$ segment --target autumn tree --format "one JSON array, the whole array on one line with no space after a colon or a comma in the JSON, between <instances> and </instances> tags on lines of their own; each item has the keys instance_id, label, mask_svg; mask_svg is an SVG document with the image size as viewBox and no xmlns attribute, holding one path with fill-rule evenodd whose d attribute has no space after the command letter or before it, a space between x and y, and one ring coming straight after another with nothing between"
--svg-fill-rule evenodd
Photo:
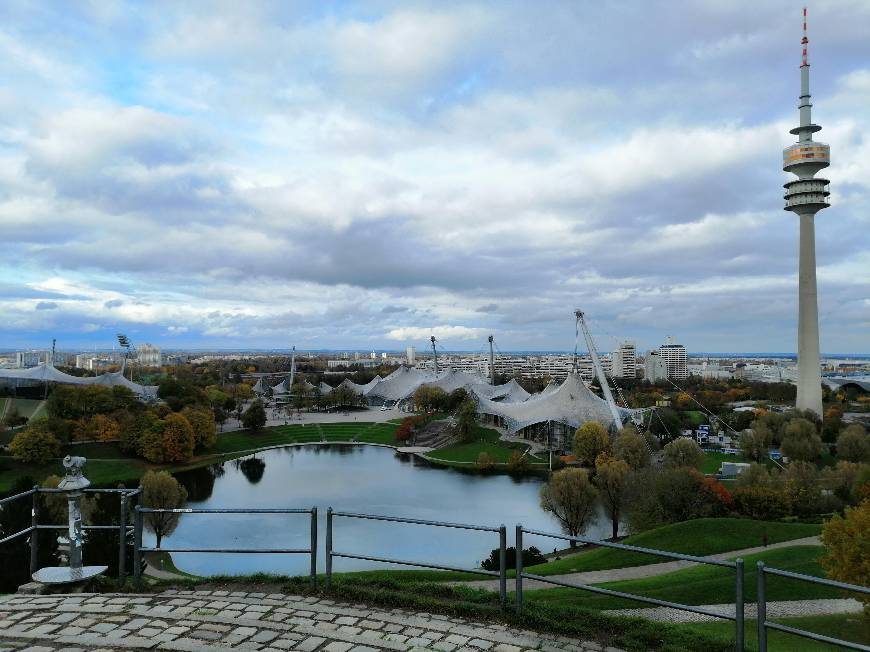
<instances>
[{"instance_id":1,"label":"autumn tree","mask_svg":"<svg viewBox=\"0 0 870 652\"><path fill-rule=\"evenodd\" d=\"M816 513L822 494L819 482L819 474L815 464L798 460L790 463L784 474L784 488L792 506L794 512L799 515L808 515Z\"/></svg>"},{"instance_id":2,"label":"autumn tree","mask_svg":"<svg viewBox=\"0 0 870 652\"><path fill-rule=\"evenodd\" d=\"M542 509L546 512L552 513L559 521L564 531L571 536L579 536L585 529L594 515L598 492L591 482L587 471L579 468L568 468L554 473L549 482L541 487L540 494L540 501ZM571 541L571 547L575 546L577 542Z\"/></svg>"},{"instance_id":3,"label":"autumn tree","mask_svg":"<svg viewBox=\"0 0 870 652\"><path fill-rule=\"evenodd\" d=\"M10 450L15 459L27 463L45 463L59 456L61 448L61 444L52 432L50 431L47 418L39 418L31 420L27 427L15 435L10 445Z\"/></svg>"},{"instance_id":4,"label":"autumn tree","mask_svg":"<svg viewBox=\"0 0 870 652\"><path fill-rule=\"evenodd\" d=\"M148 470L142 478L141 483L143 488L142 497L143 506L155 509L175 509L182 508L187 502L187 491L175 478L165 471L156 472ZM162 538L171 534L177 526L179 514L171 513L149 513L144 514L144 523L156 535L156 547L160 547Z\"/></svg>"},{"instance_id":5,"label":"autumn tree","mask_svg":"<svg viewBox=\"0 0 870 652\"><path fill-rule=\"evenodd\" d=\"M607 430L601 423L594 421L588 421L577 429L574 435L573 445L574 451L581 463L587 466L593 466L598 455L605 452L609 453L611 449L611 443L609 434Z\"/></svg>"},{"instance_id":6,"label":"autumn tree","mask_svg":"<svg viewBox=\"0 0 870 652\"><path fill-rule=\"evenodd\" d=\"M171 413L164 418L156 429L145 432L140 442L141 454L149 461L157 463L163 463L189 460L193 455L194 449L194 438L193 429L185 417L179 413Z\"/></svg>"},{"instance_id":7,"label":"autumn tree","mask_svg":"<svg viewBox=\"0 0 870 652\"><path fill-rule=\"evenodd\" d=\"M831 579L864 586L870 585L870 518L870 500L866 500L856 507L847 507L844 516L834 515L824 526L821 536L821 540L826 549L826 553L821 559L821 564ZM864 603L864 615L870 619L870 596L863 594L859 597Z\"/></svg>"},{"instance_id":8,"label":"autumn tree","mask_svg":"<svg viewBox=\"0 0 870 652\"><path fill-rule=\"evenodd\" d=\"M699 469L703 466L704 454L698 445L694 440L684 437L680 437L669 443L663 448L664 458L664 465L669 468L688 467Z\"/></svg>"},{"instance_id":9,"label":"autumn tree","mask_svg":"<svg viewBox=\"0 0 870 652\"><path fill-rule=\"evenodd\" d=\"M870 462L870 438L862 425L858 424L853 424L843 430L839 435L836 442L837 450L837 456L839 459L858 463L863 462Z\"/></svg>"},{"instance_id":10,"label":"autumn tree","mask_svg":"<svg viewBox=\"0 0 870 652\"><path fill-rule=\"evenodd\" d=\"M816 426L810 421L804 418L793 418L788 423L782 436L781 449L783 454L792 460L813 461L819 457L824 447L816 430Z\"/></svg>"},{"instance_id":11,"label":"autumn tree","mask_svg":"<svg viewBox=\"0 0 870 652\"><path fill-rule=\"evenodd\" d=\"M87 428L90 435L95 439L99 441L114 441L120 439L120 426L116 420L103 414L97 414L90 418Z\"/></svg>"},{"instance_id":12,"label":"autumn tree","mask_svg":"<svg viewBox=\"0 0 870 652\"><path fill-rule=\"evenodd\" d=\"M596 460L594 483L598 490L607 513L611 519L612 529L612 538L617 538L623 505L625 504L630 470L629 464L623 460L602 454Z\"/></svg>"},{"instance_id":13,"label":"autumn tree","mask_svg":"<svg viewBox=\"0 0 870 652\"><path fill-rule=\"evenodd\" d=\"M444 390L438 387L430 385L422 385L413 393L413 402L416 409L424 412L442 410L449 401L449 396Z\"/></svg>"},{"instance_id":14,"label":"autumn tree","mask_svg":"<svg viewBox=\"0 0 870 652\"><path fill-rule=\"evenodd\" d=\"M213 447L216 441L216 432L214 416L210 410L201 408L200 409L187 407L181 413L189 422L193 430L195 446L196 449L207 449Z\"/></svg>"},{"instance_id":15,"label":"autumn tree","mask_svg":"<svg viewBox=\"0 0 870 652\"><path fill-rule=\"evenodd\" d=\"M241 417L241 421L244 428L253 431L258 431L264 427L267 421L265 409L263 403L258 399L253 401Z\"/></svg>"},{"instance_id":16,"label":"autumn tree","mask_svg":"<svg viewBox=\"0 0 870 652\"><path fill-rule=\"evenodd\" d=\"M476 463L477 469L487 471L493 469L495 466L495 461L491 455L487 451L482 451L478 456Z\"/></svg>"},{"instance_id":17,"label":"autumn tree","mask_svg":"<svg viewBox=\"0 0 870 652\"><path fill-rule=\"evenodd\" d=\"M477 411L476 404L471 400L466 400L460 407L457 420L457 430L463 441L469 441L474 431L477 421Z\"/></svg>"},{"instance_id":18,"label":"autumn tree","mask_svg":"<svg viewBox=\"0 0 870 652\"><path fill-rule=\"evenodd\" d=\"M739 440L739 444L745 458L752 461L761 462L767 457L770 443L769 438L769 430L762 428L757 431L750 429L744 430L740 435Z\"/></svg>"},{"instance_id":19,"label":"autumn tree","mask_svg":"<svg viewBox=\"0 0 870 652\"><path fill-rule=\"evenodd\" d=\"M615 439L613 443L613 455L618 459L625 461L632 470L638 470L649 465L650 455L646 442L642 436L632 427L627 426Z\"/></svg>"}]
</instances>

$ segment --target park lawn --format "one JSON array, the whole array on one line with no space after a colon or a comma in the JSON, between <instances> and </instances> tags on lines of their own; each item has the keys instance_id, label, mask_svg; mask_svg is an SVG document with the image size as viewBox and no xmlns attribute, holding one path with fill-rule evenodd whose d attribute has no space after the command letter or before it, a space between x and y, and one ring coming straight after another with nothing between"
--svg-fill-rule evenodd
<instances>
[{"instance_id":1,"label":"park lawn","mask_svg":"<svg viewBox=\"0 0 870 652\"><path fill-rule=\"evenodd\" d=\"M700 425L704 424L708 422L706 415L702 412L698 410L688 410L683 413L691 420L694 425Z\"/></svg>"},{"instance_id":2,"label":"park lawn","mask_svg":"<svg viewBox=\"0 0 870 652\"><path fill-rule=\"evenodd\" d=\"M364 443L375 443L395 446L399 445L395 438L397 427L395 424L387 423L378 423L370 426L362 430L356 437L356 441Z\"/></svg>"},{"instance_id":3,"label":"park lawn","mask_svg":"<svg viewBox=\"0 0 870 652\"><path fill-rule=\"evenodd\" d=\"M118 442L106 442L102 443L70 444L69 448L70 454L87 457L88 461L88 469L92 461L96 460L117 459L136 459L135 456L121 450Z\"/></svg>"},{"instance_id":4,"label":"park lawn","mask_svg":"<svg viewBox=\"0 0 870 652\"><path fill-rule=\"evenodd\" d=\"M723 453L719 452L705 452L701 471L706 474L715 474L719 472L722 462L743 462L745 461L741 455Z\"/></svg>"},{"instance_id":5,"label":"park lawn","mask_svg":"<svg viewBox=\"0 0 870 652\"><path fill-rule=\"evenodd\" d=\"M86 476L94 486L104 486L122 482L136 482L148 468L146 461L136 459L114 459L112 460L89 460L86 467ZM46 464L38 465L20 463L7 457L0 460L0 494L8 493L21 478L29 478L35 483L40 483L50 475L64 476L64 469L60 459Z\"/></svg>"},{"instance_id":6,"label":"park lawn","mask_svg":"<svg viewBox=\"0 0 870 652\"><path fill-rule=\"evenodd\" d=\"M44 406L44 401L36 399L11 398L6 400L12 401L8 408L10 413L15 409L20 416L30 419L39 411L41 412L40 408Z\"/></svg>"},{"instance_id":7,"label":"park lawn","mask_svg":"<svg viewBox=\"0 0 870 652\"><path fill-rule=\"evenodd\" d=\"M824 635L866 645L870 644L870 623L859 614L838 614L823 616L811 616L776 619L778 623ZM786 633L768 630L768 652L839 652L844 648L814 641ZM681 624L680 628L728 641L734 641L734 624L724 621L689 623ZM757 652L757 620L747 619L745 623L745 648L747 652Z\"/></svg>"},{"instance_id":8,"label":"park lawn","mask_svg":"<svg viewBox=\"0 0 870 652\"><path fill-rule=\"evenodd\" d=\"M671 552L701 556L723 553L762 545L762 536L766 531L769 543L776 543L818 535L821 531L821 525L813 524L773 522L734 518L705 518L667 525L628 537L621 543ZM647 554L606 548L597 548L528 568L529 574L550 575L645 565L667 561L668 559Z\"/></svg>"},{"instance_id":9,"label":"park lawn","mask_svg":"<svg viewBox=\"0 0 870 652\"><path fill-rule=\"evenodd\" d=\"M496 463L507 463L515 451L523 452L528 446L513 444L499 441L499 432L492 429L479 426L475 426L475 430L471 441L438 449L425 456L434 462L444 462L460 464L476 464L480 454L484 452L488 453ZM537 458L530 458L532 464L544 464L543 460L536 463Z\"/></svg>"},{"instance_id":10,"label":"park lawn","mask_svg":"<svg viewBox=\"0 0 870 652\"><path fill-rule=\"evenodd\" d=\"M733 569L704 565L700 565L648 578L604 583L595 586L690 605L734 603L734 573ZM756 599L756 562L761 561L774 568L815 576L825 577L818 560L824 551L823 546L793 546L745 556L745 600L753 603ZM530 590L525 593L529 601L566 603L581 608L601 610L609 609L640 608L642 603L566 588ZM767 600L796 600L843 597L843 591L802 581L776 577L770 577L767 587Z\"/></svg>"}]
</instances>

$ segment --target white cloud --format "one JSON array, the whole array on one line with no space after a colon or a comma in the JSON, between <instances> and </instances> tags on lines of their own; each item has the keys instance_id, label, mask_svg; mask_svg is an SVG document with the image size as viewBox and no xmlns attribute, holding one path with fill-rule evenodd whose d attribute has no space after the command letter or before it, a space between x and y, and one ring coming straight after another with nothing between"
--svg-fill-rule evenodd
<instances>
[{"instance_id":1,"label":"white cloud","mask_svg":"<svg viewBox=\"0 0 870 652\"><path fill-rule=\"evenodd\" d=\"M429 328L421 327L403 327L390 330L385 336L388 339L398 341L417 341L427 339L433 335L444 344L448 346L451 340L468 340L481 338L486 335L487 330L483 328L449 325L441 325Z\"/></svg>"}]
</instances>

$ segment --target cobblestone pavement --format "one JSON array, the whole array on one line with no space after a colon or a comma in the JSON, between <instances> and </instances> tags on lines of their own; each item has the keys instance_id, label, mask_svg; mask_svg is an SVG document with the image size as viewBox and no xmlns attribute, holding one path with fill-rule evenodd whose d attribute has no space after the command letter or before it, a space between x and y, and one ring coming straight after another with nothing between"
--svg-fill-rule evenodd
<instances>
[{"instance_id":1,"label":"cobblestone pavement","mask_svg":"<svg viewBox=\"0 0 870 652\"><path fill-rule=\"evenodd\" d=\"M214 591L170 591L149 595L113 594L76 594L45 596L15 595L0 596L0 652L23 650L34 652L149 649L188 652L225 652L230 649L276 652L287 650L303 652L372 652L389 651L480 652L582 652L623 652L596 643L517 630L493 623L478 623L440 615L335 603L325 599L278 594Z\"/></svg>"}]
</instances>

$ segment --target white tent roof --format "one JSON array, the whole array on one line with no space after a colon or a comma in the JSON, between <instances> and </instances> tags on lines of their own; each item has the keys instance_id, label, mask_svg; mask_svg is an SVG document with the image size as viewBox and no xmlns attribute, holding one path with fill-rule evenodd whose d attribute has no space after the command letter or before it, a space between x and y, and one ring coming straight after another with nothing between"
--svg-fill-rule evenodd
<instances>
[{"instance_id":1,"label":"white tent roof","mask_svg":"<svg viewBox=\"0 0 870 652\"><path fill-rule=\"evenodd\" d=\"M286 378L271 388L273 394L287 394L289 390L288 387L288 381Z\"/></svg>"},{"instance_id":2,"label":"white tent roof","mask_svg":"<svg viewBox=\"0 0 870 652\"><path fill-rule=\"evenodd\" d=\"M530 425L552 421L562 423L575 428L588 421L597 421L607 426L614 422L606 401L593 393L583 382L579 375L571 373L562 384L553 390L534 395L519 403L500 402L478 397L478 410L483 413L499 416L504 419L509 432L514 433ZM631 411L618 408L623 417L628 416Z\"/></svg>"},{"instance_id":3,"label":"white tent roof","mask_svg":"<svg viewBox=\"0 0 870 652\"><path fill-rule=\"evenodd\" d=\"M431 371L402 366L368 390L365 395L395 401L406 399L412 395L418 387L426 383L433 383L443 377L446 372L441 372L437 376Z\"/></svg>"},{"instance_id":4,"label":"white tent roof","mask_svg":"<svg viewBox=\"0 0 870 652\"><path fill-rule=\"evenodd\" d=\"M41 363L35 367L24 369L0 369L0 379L11 379L35 382L53 382L65 384L82 385L120 386L126 387L139 396L153 398L157 396L157 386L145 386L131 381L124 377L122 372L108 372L95 377L80 377L67 374L57 369L52 365L47 363Z\"/></svg>"}]
</instances>

